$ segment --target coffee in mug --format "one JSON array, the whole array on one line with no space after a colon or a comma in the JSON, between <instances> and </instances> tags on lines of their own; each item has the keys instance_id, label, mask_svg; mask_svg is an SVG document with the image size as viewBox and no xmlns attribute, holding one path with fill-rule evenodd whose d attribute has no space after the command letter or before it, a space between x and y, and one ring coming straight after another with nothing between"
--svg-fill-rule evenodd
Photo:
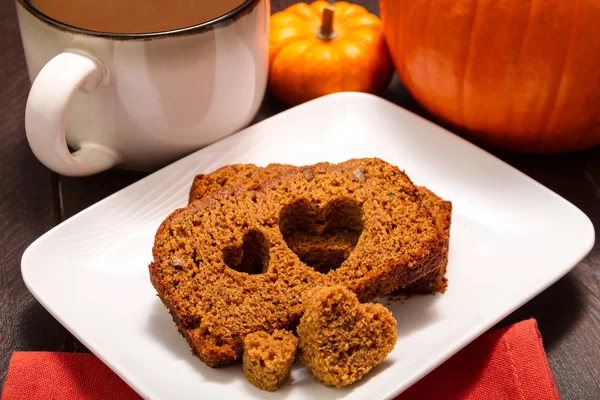
<instances>
[{"instance_id":1,"label":"coffee in mug","mask_svg":"<svg viewBox=\"0 0 600 400\"><path fill-rule=\"evenodd\" d=\"M32 84L25 111L25 130L32 151L43 164L57 173L73 176L90 175L116 166L151 171L233 133L251 123L262 101L267 84L270 4L267 0L16 0L19 24L29 74Z\"/></svg>"},{"instance_id":2,"label":"coffee in mug","mask_svg":"<svg viewBox=\"0 0 600 400\"><path fill-rule=\"evenodd\" d=\"M30 0L31 5L44 14L53 19L72 26L93 31L117 33L144 33L165 31L188 27L206 22L221 16L243 4L245 0Z\"/></svg>"}]
</instances>

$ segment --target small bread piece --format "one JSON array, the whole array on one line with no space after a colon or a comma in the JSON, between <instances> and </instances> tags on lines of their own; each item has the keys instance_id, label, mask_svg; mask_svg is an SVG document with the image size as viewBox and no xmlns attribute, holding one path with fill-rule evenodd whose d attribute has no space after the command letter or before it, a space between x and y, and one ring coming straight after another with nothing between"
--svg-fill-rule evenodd
<instances>
[{"instance_id":1,"label":"small bread piece","mask_svg":"<svg viewBox=\"0 0 600 400\"><path fill-rule=\"evenodd\" d=\"M297 330L299 337L300 360L316 380L327 386L342 387L350 384L360 379L374 367L383 361L394 348L397 338L396 322L389 310L380 304L361 304L355 294L342 286L316 288L308 295L305 304L305 310Z\"/></svg>"},{"instance_id":2,"label":"small bread piece","mask_svg":"<svg viewBox=\"0 0 600 400\"><path fill-rule=\"evenodd\" d=\"M271 335L263 331L255 332L246 336L244 340L243 369L244 374L248 381L258 388L267 391L276 391L288 377L295 358L298 340L291 332L284 330L277 330Z\"/></svg>"}]
</instances>

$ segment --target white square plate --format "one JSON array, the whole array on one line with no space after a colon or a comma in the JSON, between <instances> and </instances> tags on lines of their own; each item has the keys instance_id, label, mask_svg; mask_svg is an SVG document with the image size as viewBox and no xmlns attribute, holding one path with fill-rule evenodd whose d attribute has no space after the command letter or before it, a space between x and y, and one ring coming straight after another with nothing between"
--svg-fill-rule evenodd
<instances>
[{"instance_id":1,"label":"white square plate","mask_svg":"<svg viewBox=\"0 0 600 400\"><path fill-rule=\"evenodd\" d=\"M231 398L314 399L388 399L394 397L525 302L562 277L592 249L595 231L589 219L572 204L503 162L457 136L381 98L365 94L347 93L324 97L276 115L178 161L90 207L46 233L28 248L22 257L22 274L27 287L47 310L143 397L154 399L227 399ZM328 389L315 382L297 362L285 387L274 393L262 392L246 382L238 365L221 369L210 369L192 355L151 286L147 266L151 259L152 238L161 221L174 209L185 205L193 176L232 163L252 162L261 165L277 162L301 165L324 161L337 162L365 156L377 156L404 169L416 183L425 185L454 204L448 269L449 289L444 295L414 297L404 304L393 302L389 306L398 322L398 342L391 355L360 382L342 389Z\"/></svg>"}]
</instances>

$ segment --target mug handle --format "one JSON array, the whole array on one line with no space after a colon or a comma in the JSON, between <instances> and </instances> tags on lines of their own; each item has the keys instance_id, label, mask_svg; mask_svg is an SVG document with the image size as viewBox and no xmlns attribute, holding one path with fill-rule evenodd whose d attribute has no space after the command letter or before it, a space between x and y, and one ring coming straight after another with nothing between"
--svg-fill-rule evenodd
<instances>
[{"instance_id":1,"label":"mug handle","mask_svg":"<svg viewBox=\"0 0 600 400\"><path fill-rule=\"evenodd\" d=\"M67 148L65 126L68 107L74 95L80 88L87 91L95 89L104 79L105 71L102 65L97 61L89 57L77 53L65 52L56 56L45 65L33 82L26 105L25 116L25 128L28 142L35 156L47 167L57 173L68 176L87 176L109 169L120 162L120 156L116 151L104 145L92 142L81 142L80 149L72 153Z\"/></svg>"}]
</instances>

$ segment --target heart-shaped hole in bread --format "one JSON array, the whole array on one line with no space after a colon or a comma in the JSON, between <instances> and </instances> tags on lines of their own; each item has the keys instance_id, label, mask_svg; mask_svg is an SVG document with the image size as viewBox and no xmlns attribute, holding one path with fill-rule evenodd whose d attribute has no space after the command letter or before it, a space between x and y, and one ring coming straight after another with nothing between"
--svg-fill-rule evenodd
<instances>
[{"instance_id":1,"label":"heart-shaped hole in bread","mask_svg":"<svg viewBox=\"0 0 600 400\"><path fill-rule=\"evenodd\" d=\"M223 249L223 260L227 266L239 272L244 272L250 274L257 274L264 273L267 269L269 262L269 248L268 243L263 233L255 229L251 229L244 234L241 246L230 246Z\"/></svg>"},{"instance_id":2,"label":"heart-shaped hole in bread","mask_svg":"<svg viewBox=\"0 0 600 400\"><path fill-rule=\"evenodd\" d=\"M287 245L299 258L303 262L317 271L324 274L336 269L347 259L357 243L364 227L363 214L360 204L349 198L339 198L329 202L322 207L306 200L299 200L284 207L280 213L279 224L280 230Z\"/></svg>"},{"instance_id":3,"label":"heart-shaped hole in bread","mask_svg":"<svg viewBox=\"0 0 600 400\"><path fill-rule=\"evenodd\" d=\"M342 387L350 384L360 379L374 367L383 361L394 347L397 339L396 321L389 310L380 304L361 304L354 293L342 286L319 287L307 294L304 302L305 308L297 330L299 340L300 360L316 380L327 386Z\"/></svg>"}]
</instances>

